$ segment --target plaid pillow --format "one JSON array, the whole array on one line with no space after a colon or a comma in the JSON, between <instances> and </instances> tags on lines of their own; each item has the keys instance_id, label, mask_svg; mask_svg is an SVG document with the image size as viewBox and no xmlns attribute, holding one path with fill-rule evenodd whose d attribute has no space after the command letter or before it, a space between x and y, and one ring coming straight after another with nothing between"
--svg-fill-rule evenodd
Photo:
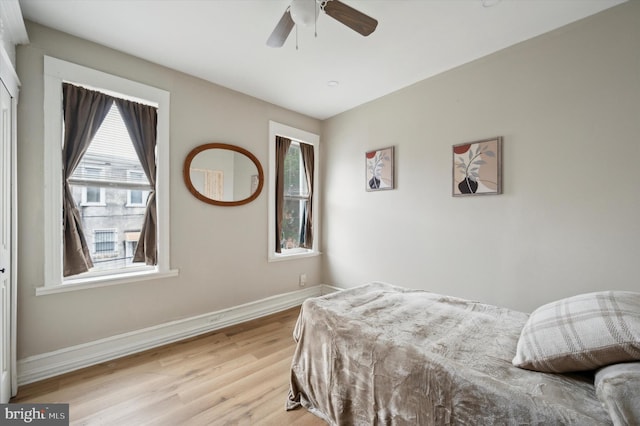
<instances>
[{"instance_id":1,"label":"plaid pillow","mask_svg":"<svg viewBox=\"0 0 640 426\"><path fill-rule=\"evenodd\" d=\"M590 370L602 366L620 362L640 360L640 293L624 291L605 291L579 295L563 299L541 306L531 314L522 331L517 345L516 354L512 362L514 366L537 371L557 373L575 371Z\"/></svg>"}]
</instances>

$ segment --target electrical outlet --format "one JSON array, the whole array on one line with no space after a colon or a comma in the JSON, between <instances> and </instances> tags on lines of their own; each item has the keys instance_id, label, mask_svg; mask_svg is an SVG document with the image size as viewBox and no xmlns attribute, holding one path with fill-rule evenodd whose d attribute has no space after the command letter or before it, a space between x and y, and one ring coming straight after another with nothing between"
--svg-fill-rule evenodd
<instances>
[{"instance_id":1,"label":"electrical outlet","mask_svg":"<svg viewBox=\"0 0 640 426\"><path fill-rule=\"evenodd\" d=\"M299 279L299 283L300 287L304 287L307 283L307 278L306 274L300 274Z\"/></svg>"}]
</instances>

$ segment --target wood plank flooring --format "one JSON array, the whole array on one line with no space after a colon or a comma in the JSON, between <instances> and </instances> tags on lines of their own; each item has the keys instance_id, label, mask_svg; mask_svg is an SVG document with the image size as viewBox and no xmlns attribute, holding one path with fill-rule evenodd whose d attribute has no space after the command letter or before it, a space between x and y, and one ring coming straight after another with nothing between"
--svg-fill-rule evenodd
<instances>
[{"instance_id":1,"label":"wood plank flooring","mask_svg":"<svg viewBox=\"0 0 640 426\"><path fill-rule=\"evenodd\" d=\"M18 403L70 403L70 425L136 425L198 426L209 425L327 425L324 421L303 409L286 412L284 408L288 390L290 364L295 345L291 334L300 308L295 308L272 315L204 335L20 387L18 394L11 402Z\"/></svg>"}]
</instances>

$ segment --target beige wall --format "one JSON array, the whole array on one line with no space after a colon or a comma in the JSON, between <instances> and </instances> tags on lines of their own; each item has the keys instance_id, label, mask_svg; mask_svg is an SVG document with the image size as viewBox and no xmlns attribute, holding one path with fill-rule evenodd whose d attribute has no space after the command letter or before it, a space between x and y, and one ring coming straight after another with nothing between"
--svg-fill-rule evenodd
<instances>
[{"instance_id":1,"label":"beige wall","mask_svg":"<svg viewBox=\"0 0 640 426\"><path fill-rule=\"evenodd\" d=\"M17 49L17 70L23 85L18 112L19 232L18 359L154 325L230 307L298 289L298 274L307 273L308 285L320 284L321 257L285 262L267 263L267 195L265 190L256 201L244 206L228 208L212 206L199 201L189 193L182 179L182 162L191 149L200 144L211 142L222 142L238 145L252 151L268 171L268 121L273 120L319 134L320 122L242 94L53 30L28 22L27 28L31 43ZM171 268L180 269L180 277L36 297L34 288L43 285L43 59L45 54L161 88L171 93Z\"/></svg>"},{"instance_id":2,"label":"beige wall","mask_svg":"<svg viewBox=\"0 0 640 426\"><path fill-rule=\"evenodd\" d=\"M324 282L349 287L375 279L475 299L529 311L544 302L569 295L603 289L640 290L638 274L640 226L640 2L631 2L429 79L323 122L322 130L324 159L323 204ZM504 195L455 198L451 197L451 145L500 135L504 137ZM392 145L396 147L397 190L373 193L365 192L364 151Z\"/></svg>"}]
</instances>

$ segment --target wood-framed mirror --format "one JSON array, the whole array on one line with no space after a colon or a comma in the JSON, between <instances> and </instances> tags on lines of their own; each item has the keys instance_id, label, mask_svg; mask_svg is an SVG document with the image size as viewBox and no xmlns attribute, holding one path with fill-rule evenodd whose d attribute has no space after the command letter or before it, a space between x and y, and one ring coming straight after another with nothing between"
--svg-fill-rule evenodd
<instances>
[{"instance_id":1,"label":"wood-framed mirror","mask_svg":"<svg viewBox=\"0 0 640 426\"><path fill-rule=\"evenodd\" d=\"M262 167L258 159L249 151L238 146L222 143L208 143L196 147L186 157L183 169L183 178L188 189L195 197L206 203L221 206L236 206L249 203L258 197L264 185L264 175Z\"/></svg>"}]
</instances>

